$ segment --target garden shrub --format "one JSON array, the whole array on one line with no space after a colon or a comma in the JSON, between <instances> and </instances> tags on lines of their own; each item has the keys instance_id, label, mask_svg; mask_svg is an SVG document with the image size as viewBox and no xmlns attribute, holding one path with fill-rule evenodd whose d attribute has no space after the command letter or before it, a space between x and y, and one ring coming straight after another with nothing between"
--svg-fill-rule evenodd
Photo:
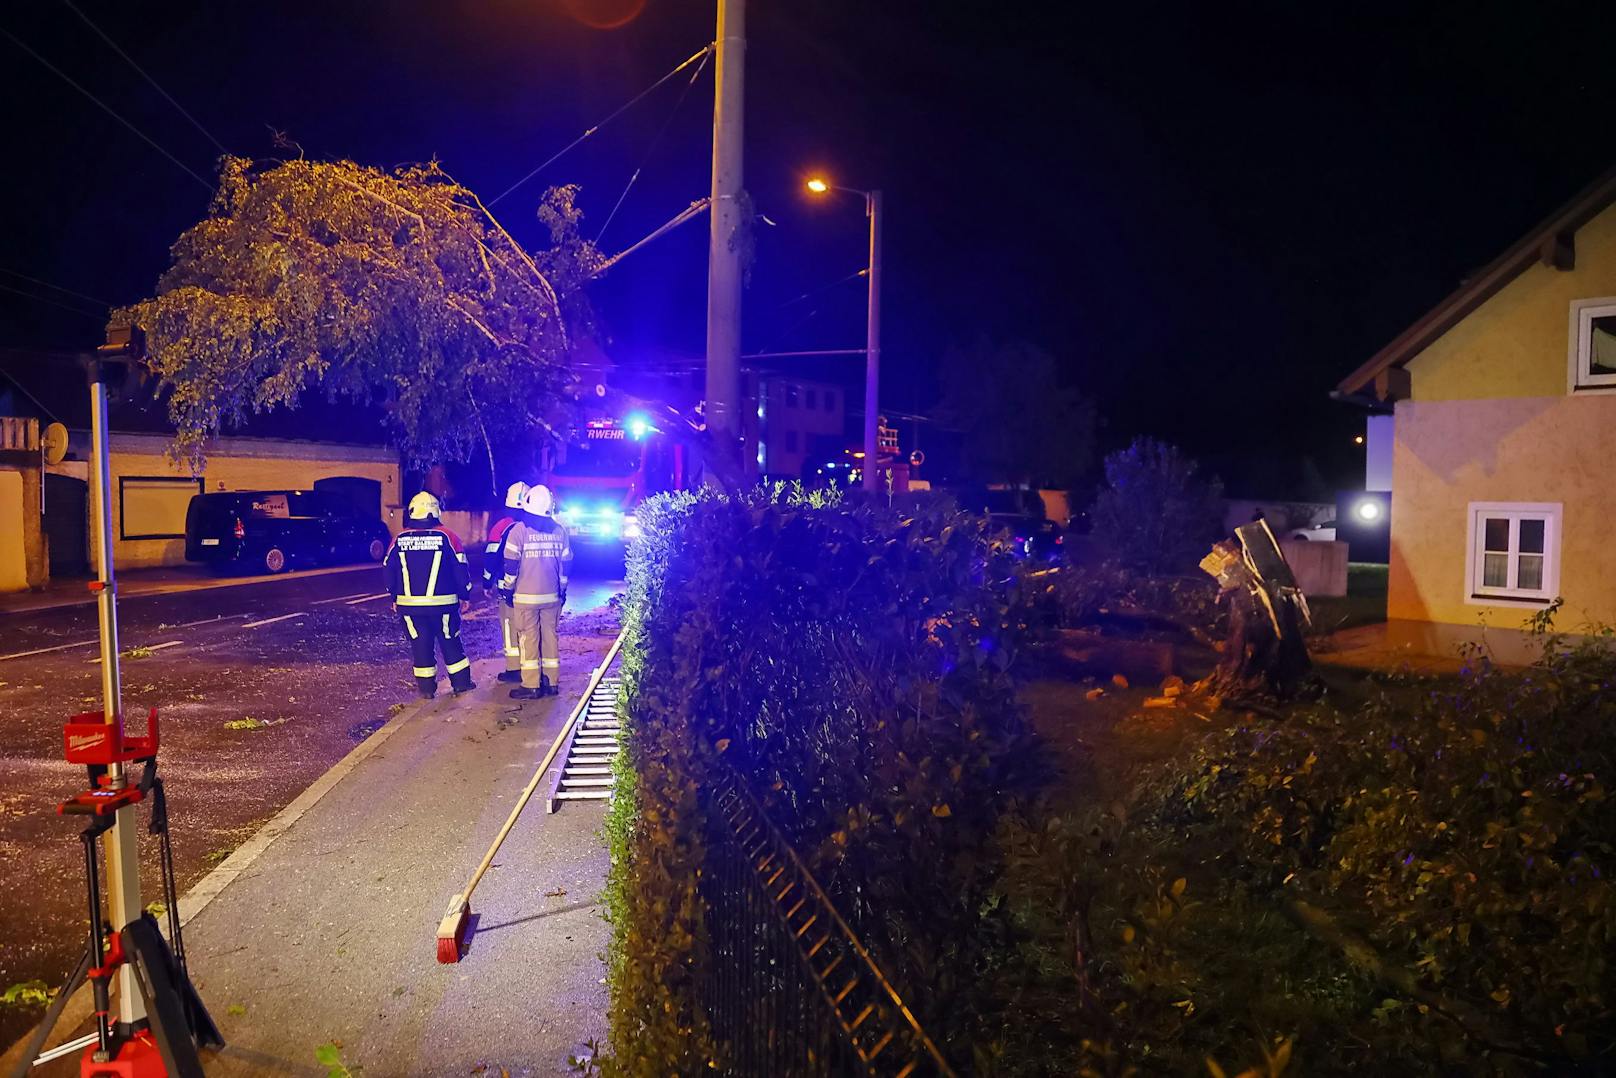
<instances>
[{"instance_id":1,"label":"garden shrub","mask_svg":"<svg viewBox=\"0 0 1616 1078\"><path fill-rule=\"evenodd\" d=\"M1186 767L1159 783L1148 801L1159 842L1194 852L1199 873L1297 911L1318 911L1344 935L1367 943L1382 986L1373 1021L1399 1044L1434 1044L1444 1062L1489 1058L1499 1070L1592 1068L1616 1050L1616 887L1616 810L1605 786L1616 767L1616 653L1603 638L1569 648L1550 642L1540 663L1520 674L1480 666L1458 682L1392 684L1356 712L1310 709L1281 722L1244 723L1210 736Z\"/></svg>"},{"instance_id":2,"label":"garden shrub","mask_svg":"<svg viewBox=\"0 0 1616 1078\"><path fill-rule=\"evenodd\" d=\"M1005 916L991 900L1002 866L995 839L1001 817L1039 787L1038 761L1009 676L1029 608L1018 562L989 538L980 519L934 504L897 510L780 488L732 496L706 491L655 498L639 512L645 536L630 554L625 622L624 709L626 746L607 830L613 856L607 904L615 929L608 967L612 993L610 1069L628 1074L696 1073L717 1051L698 1002L710 955L698 878L705 860L705 800L719 755L738 771L921 1016L947 1054L965 1054L999 1002L983 997L982 975L1002 954Z\"/></svg>"},{"instance_id":3,"label":"garden shrub","mask_svg":"<svg viewBox=\"0 0 1616 1078\"><path fill-rule=\"evenodd\" d=\"M1198 464L1173 445L1148 437L1137 438L1125 449L1107 454L1104 461L1105 484L1090 511L1093 541L1112 558L1151 575L1191 573L1212 542L1224 536L1221 482L1201 474Z\"/></svg>"}]
</instances>

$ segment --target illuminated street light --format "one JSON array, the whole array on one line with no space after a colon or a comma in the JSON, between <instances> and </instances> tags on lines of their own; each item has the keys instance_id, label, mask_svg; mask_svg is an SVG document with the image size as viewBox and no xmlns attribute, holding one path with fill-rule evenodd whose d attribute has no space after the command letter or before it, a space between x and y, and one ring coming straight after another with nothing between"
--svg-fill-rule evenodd
<instances>
[{"instance_id":1,"label":"illuminated street light","mask_svg":"<svg viewBox=\"0 0 1616 1078\"><path fill-rule=\"evenodd\" d=\"M815 176L806 181L807 190L817 195L835 191L863 196L869 223L869 261L866 273L868 295L867 320L864 436L864 453L873 465L879 458L879 419L880 307L882 193L878 190L863 190L836 185L821 177ZM877 466L865 470L863 485L871 491L879 490L881 471Z\"/></svg>"},{"instance_id":2,"label":"illuminated street light","mask_svg":"<svg viewBox=\"0 0 1616 1078\"><path fill-rule=\"evenodd\" d=\"M1365 444L1365 438L1362 434L1354 436L1354 444L1362 446L1361 445Z\"/></svg>"},{"instance_id":3,"label":"illuminated street light","mask_svg":"<svg viewBox=\"0 0 1616 1078\"><path fill-rule=\"evenodd\" d=\"M1370 523L1377 521L1381 515L1381 507L1377 502L1366 500L1358 504L1356 508L1356 514L1363 522Z\"/></svg>"}]
</instances>

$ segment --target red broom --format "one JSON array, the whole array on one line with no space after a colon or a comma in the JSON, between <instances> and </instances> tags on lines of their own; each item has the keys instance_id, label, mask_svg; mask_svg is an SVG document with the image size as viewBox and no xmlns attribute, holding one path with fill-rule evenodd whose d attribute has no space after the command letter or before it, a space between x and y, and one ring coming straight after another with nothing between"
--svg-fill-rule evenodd
<instances>
[{"instance_id":1,"label":"red broom","mask_svg":"<svg viewBox=\"0 0 1616 1078\"><path fill-rule=\"evenodd\" d=\"M573 728L585 711L593 693L618 653L622 640L621 633L608 651L603 661L594 671L582 696L545 755L503 826L464 890L453 896L439 925L437 933L437 958L440 963L456 963L460 959L471 913L470 900L472 893L493 861L498 851L536 790Z\"/></svg>"}]
</instances>

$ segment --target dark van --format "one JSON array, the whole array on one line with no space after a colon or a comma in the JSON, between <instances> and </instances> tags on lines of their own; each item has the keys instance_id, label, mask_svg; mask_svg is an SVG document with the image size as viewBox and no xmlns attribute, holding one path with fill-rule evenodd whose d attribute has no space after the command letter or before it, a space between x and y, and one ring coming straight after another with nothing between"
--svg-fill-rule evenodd
<instances>
[{"instance_id":1,"label":"dark van","mask_svg":"<svg viewBox=\"0 0 1616 1078\"><path fill-rule=\"evenodd\" d=\"M390 541L390 533L379 517L379 510L368 509L365 498L354 498L350 489L243 491L198 494L191 499L187 513L185 554L188 561L208 563L216 567L278 573L293 565L362 561L381 562ZM375 498L379 508L379 484Z\"/></svg>"}]
</instances>

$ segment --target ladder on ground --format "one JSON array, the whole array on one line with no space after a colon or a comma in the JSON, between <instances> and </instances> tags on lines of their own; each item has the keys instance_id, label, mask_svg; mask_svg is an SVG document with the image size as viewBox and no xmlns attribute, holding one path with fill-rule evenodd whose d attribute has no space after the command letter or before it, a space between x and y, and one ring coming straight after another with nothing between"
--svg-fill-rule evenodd
<instances>
[{"instance_id":1,"label":"ladder on ground","mask_svg":"<svg viewBox=\"0 0 1616 1078\"><path fill-rule=\"evenodd\" d=\"M553 813L566 801L610 799L613 787L613 763L619 751L621 730L617 712L620 676L603 677L590 696L581 719L575 726L562 756L563 763L553 778L546 811Z\"/></svg>"}]
</instances>

